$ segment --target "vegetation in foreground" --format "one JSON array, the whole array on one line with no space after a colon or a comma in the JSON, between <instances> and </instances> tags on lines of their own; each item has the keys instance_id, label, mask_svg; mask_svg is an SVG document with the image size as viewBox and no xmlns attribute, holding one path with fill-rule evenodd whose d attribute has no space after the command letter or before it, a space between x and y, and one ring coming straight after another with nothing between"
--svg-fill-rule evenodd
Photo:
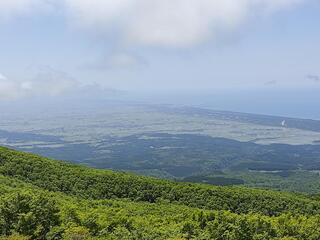
<instances>
[{"instance_id":1,"label":"vegetation in foreground","mask_svg":"<svg viewBox=\"0 0 320 240\"><path fill-rule=\"evenodd\" d=\"M174 182L122 173L92 169L51 160L35 155L19 152L5 148L0 148L0 233L4 239L188 239L228 239L232 240L263 239L309 239L316 240L320 239L320 201L315 197L305 195L232 187L217 187L206 185Z\"/></svg>"}]
</instances>

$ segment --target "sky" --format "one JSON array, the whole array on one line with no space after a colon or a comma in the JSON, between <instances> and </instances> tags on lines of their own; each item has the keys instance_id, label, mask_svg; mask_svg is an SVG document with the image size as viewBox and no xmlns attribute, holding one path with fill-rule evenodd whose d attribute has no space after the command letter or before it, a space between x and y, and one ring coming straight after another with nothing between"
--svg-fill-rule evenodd
<instances>
[{"instance_id":1,"label":"sky","mask_svg":"<svg viewBox=\"0 0 320 240\"><path fill-rule=\"evenodd\" d=\"M237 91L242 92L253 91L260 92L289 91L294 92L300 89L306 92L320 89L320 13L320 0L314 0L116 0L0 0L0 101L22 100L32 96L56 97L76 89L95 86L132 92L166 92L173 95L177 92L193 93L198 92L219 93L228 92L228 96ZM291 93L290 98L296 97Z\"/></svg>"}]
</instances>

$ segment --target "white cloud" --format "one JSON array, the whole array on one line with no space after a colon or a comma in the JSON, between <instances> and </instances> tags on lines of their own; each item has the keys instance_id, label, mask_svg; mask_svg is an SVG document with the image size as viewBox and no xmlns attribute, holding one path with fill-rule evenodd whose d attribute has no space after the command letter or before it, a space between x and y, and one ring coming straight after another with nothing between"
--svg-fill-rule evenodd
<instances>
[{"instance_id":1,"label":"white cloud","mask_svg":"<svg viewBox=\"0 0 320 240\"><path fill-rule=\"evenodd\" d=\"M95 29L101 32L109 33L110 31L117 32L124 40L135 43L145 45L184 47L195 45L214 37L221 33L232 31L247 21L250 17L268 14L278 10L283 10L296 4L304 0L116 0L65 0L69 12L73 17L76 24L82 25L91 29Z\"/></svg>"},{"instance_id":2,"label":"white cloud","mask_svg":"<svg viewBox=\"0 0 320 240\"><path fill-rule=\"evenodd\" d=\"M76 88L78 85L77 81L63 72L58 71L53 69L49 67L42 67L37 73L34 77L29 80L25 80L19 81L9 79L0 73L0 100L9 100L22 98L26 97L41 96L55 96L60 95Z\"/></svg>"}]
</instances>

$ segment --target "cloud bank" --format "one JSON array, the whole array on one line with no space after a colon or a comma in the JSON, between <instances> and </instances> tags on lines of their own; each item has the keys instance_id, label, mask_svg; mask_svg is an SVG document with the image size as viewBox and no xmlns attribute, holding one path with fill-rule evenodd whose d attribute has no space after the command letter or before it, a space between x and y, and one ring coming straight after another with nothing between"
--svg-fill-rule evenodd
<instances>
[{"instance_id":1,"label":"cloud bank","mask_svg":"<svg viewBox=\"0 0 320 240\"><path fill-rule=\"evenodd\" d=\"M78 82L67 74L53 69L49 67L42 67L38 71L34 77L28 80L13 80L8 78L1 74L0 75L0 100L14 100L26 97L46 96L57 96L72 90L78 86Z\"/></svg>"},{"instance_id":2,"label":"cloud bank","mask_svg":"<svg viewBox=\"0 0 320 240\"><path fill-rule=\"evenodd\" d=\"M76 24L82 26L107 34L111 32L118 34L125 41L136 44L145 45L171 47L188 47L199 44L203 42L216 37L220 34L232 31L236 29L253 17L257 17L289 8L303 1L304 0L213 0L106 0L65 0L67 11L73 19Z\"/></svg>"},{"instance_id":3,"label":"cloud bank","mask_svg":"<svg viewBox=\"0 0 320 240\"><path fill-rule=\"evenodd\" d=\"M139 56L131 55L129 50L142 50L138 46L146 46L172 48L191 48L211 40L219 39L219 37L237 30L247 23L262 17L269 16L278 11L284 11L309 0L0 0L0 24L2 19L9 19L26 14L38 14L46 10L47 6L53 7L51 13L58 12L57 16L61 17L63 12L67 20L71 21L73 26L87 30L97 36L102 36L102 40L114 47L111 55L92 63L89 67L98 69L107 70L116 68L120 69L145 64ZM15 81L0 74L0 99L14 99L28 96L49 95L57 95L74 87L75 81L65 74L51 69L39 73L32 79ZM128 48L120 43L130 44ZM115 52L118 48L121 52ZM313 77L314 82L318 80Z\"/></svg>"},{"instance_id":4,"label":"cloud bank","mask_svg":"<svg viewBox=\"0 0 320 240\"><path fill-rule=\"evenodd\" d=\"M188 47L199 44L208 40L213 39L221 34L232 32L250 19L289 8L297 4L309 0L2 0L0 3L0 18L7 18L41 9L45 6L55 6L54 8L59 11L63 10L69 18L78 26L84 27L96 31L101 34L116 36L120 39L131 44L172 47Z\"/></svg>"}]
</instances>

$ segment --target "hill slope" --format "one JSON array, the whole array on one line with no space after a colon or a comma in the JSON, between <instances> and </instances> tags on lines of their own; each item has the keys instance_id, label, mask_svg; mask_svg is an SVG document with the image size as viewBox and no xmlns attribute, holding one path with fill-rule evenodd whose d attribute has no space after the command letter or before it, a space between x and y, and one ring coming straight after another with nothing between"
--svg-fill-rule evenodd
<instances>
[{"instance_id":1,"label":"hill slope","mask_svg":"<svg viewBox=\"0 0 320 240\"><path fill-rule=\"evenodd\" d=\"M320 202L305 195L301 195L243 188L232 188L216 187L204 185L179 183L122 173L87 168L49 159L26 153L19 152L0 147L0 230L2 235L11 235L15 232L36 239L197 239L320 239Z\"/></svg>"}]
</instances>

